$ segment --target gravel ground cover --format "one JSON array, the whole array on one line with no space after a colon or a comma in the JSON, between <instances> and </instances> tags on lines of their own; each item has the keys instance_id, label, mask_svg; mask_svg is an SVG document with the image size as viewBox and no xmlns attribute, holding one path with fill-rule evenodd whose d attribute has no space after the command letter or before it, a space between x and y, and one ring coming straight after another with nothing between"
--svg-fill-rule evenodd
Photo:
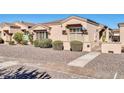
<instances>
[{"instance_id":1,"label":"gravel ground cover","mask_svg":"<svg viewBox=\"0 0 124 93\"><path fill-rule=\"evenodd\" d=\"M57 51L50 49L46 49L36 48L32 46L14 46L4 45L0 45L0 63L9 62L7 61L15 62L13 61L18 61L20 64L12 66L5 68L8 73L10 72L14 72L18 70L17 69L23 66L26 70L31 71L37 69L39 73L40 72L45 72L51 76L51 79L76 79L85 78L85 79L89 77L74 74L62 72L60 72L52 70L47 70L43 68L42 67L42 63L61 63L65 64L81 56L81 55L85 55L87 53L85 52L79 52L63 51ZM29 63L34 65L39 64L41 65L38 67L32 66L34 67L28 66L23 65L23 63L27 63L27 64ZM0 76L0 78L2 78L4 74ZM0 69L1 72L3 70L1 69ZM59 66L61 66L60 64Z\"/></svg>"},{"instance_id":2,"label":"gravel ground cover","mask_svg":"<svg viewBox=\"0 0 124 93\"><path fill-rule=\"evenodd\" d=\"M117 72L117 77L115 78L124 78L124 54L101 54L101 55L97 57L86 65L83 69L88 69L93 72L88 74L87 72L87 75L90 76L98 78L107 78L105 79L110 78L114 78L114 77Z\"/></svg>"},{"instance_id":3,"label":"gravel ground cover","mask_svg":"<svg viewBox=\"0 0 124 93\"><path fill-rule=\"evenodd\" d=\"M38 67L38 71L41 72L46 72L54 79L69 79L80 78L85 79L91 77L91 78L106 79L113 79L116 73L117 77L115 78L119 79L123 79L124 77L124 54L102 54L97 57L86 65L85 67L81 68L71 66L67 66L67 63L83 55L88 54L84 52L80 52L62 51L55 51L51 49L46 49L36 48L32 46L16 46L0 45L0 62L9 61L19 61L20 63L19 65L13 66L7 68L9 71L14 70L15 70L24 64L21 63L30 63L34 65L36 64L34 63L40 64L40 70ZM37 67L33 67L26 65L28 66L23 66L27 69L30 70L37 69ZM42 63L47 63L46 65L42 65ZM44 69L44 66L46 66L46 69ZM48 67L49 69L49 70L47 69Z\"/></svg>"},{"instance_id":4,"label":"gravel ground cover","mask_svg":"<svg viewBox=\"0 0 124 93\"><path fill-rule=\"evenodd\" d=\"M16 46L4 45L0 45L0 56L4 56L8 57L17 58L27 59L32 61L43 62L60 62L67 63L81 56L81 55L85 55L87 53L85 52L80 52L64 51L56 51L52 49L48 49L36 48L32 46L23 46L19 45L21 46L17 45Z\"/></svg>"}]
</instances>

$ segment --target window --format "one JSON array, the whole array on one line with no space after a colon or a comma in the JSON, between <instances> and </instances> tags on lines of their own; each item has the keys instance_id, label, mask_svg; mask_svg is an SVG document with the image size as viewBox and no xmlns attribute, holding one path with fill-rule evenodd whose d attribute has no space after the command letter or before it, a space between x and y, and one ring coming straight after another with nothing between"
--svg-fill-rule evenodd
<instances>
[{"instance_id":1,"label":"window","mask_svg":"<svg viewBox=\"0 0 124 93\"><path fill-rule=\"evenodd\" d=\"M36 35L37 39L40 39L38 40L43 39L49 38L48 37L48 33L46 32L37 32Z\"/></svg>"},{"instance_id":2,"label":"window","mask_svg":"<svg viewBox=\"0 0 124 93\"><path fill-rule=\"evenodd\" d=\"M73 32L76 32L76 29L73 29Z\"/></svg>"},{"instance_id":3,"label":"window","mask_svg":"<svg viewBox=\"0 0 124 93\"><path fill-rule=\"evenodd\" d=\"M70 32L74 31L72 30L74 29L70 29Z\"/></svg>"},{"instance_id":4,"label":"window","mask_svg":"<svg viewBox=\"0 0 124 93\"><path fill-rule=\"evenodd\" d=\"M23 32L27 31L25 30L27 29L22 29Z\"/></svg>"},{"instance_id":5,"label":"window","mask_svg":"<svg viewBox=\"0 0 124 93\"><path fill-rule=\"evenodd\" d=\"M80 28L77 28L77 32L80 32Z\"/></svg>"},{"instance_id":6,"label":"window","mask_svg":"<svg viewBox=\"0 0 124 93\"><path fill-rule=\"evenodd\" d=\"M4 32L4 37L6 35Z\"/></svg>"},{"instance_id":7,"label":"window","mask_svg":"<svg viewBox=\"0 0 124 93\"><path fill-rule=\"evenodd\" d=\"M63 35L67 35L67 34L66 30L63 30L62 33Z\"/></svg>"},{"instance_id":8,"label":"window","mask_svg":"<svg viewBox=\"0 0 124 93\"><path fill-rule=\"evenodd\" d=\"M31 28L33 26L28 26L28 28Z\"/></svg>"},{"instance_id":9,"label":"window","mask_svg":"<svg viewBox=\"0 0 124 93\"><path fill-rule=\"evenodd\" d=\"M75 27L68 29L71 31L69 32L76 33L80 33L82 31L82 27Z\"/></svg>"}]
</instances>

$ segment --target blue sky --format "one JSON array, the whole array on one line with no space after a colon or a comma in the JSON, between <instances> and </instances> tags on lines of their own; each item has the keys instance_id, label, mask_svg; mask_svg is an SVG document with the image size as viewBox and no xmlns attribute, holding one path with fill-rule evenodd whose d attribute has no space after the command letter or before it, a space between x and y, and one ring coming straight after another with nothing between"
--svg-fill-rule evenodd
<instances>
[{"instance_id":1,"label":"blue sky","mask_svg":"<svg viewBox=\"0 0 124 93\"><path fill-rule=\"evenodd\" d=\"M40 23L52 21L61 19L65 18L69 16L76 15L74 16L79 16L93 20L102 24L104 24L110 27L111 28L117 28L117 24L121 22L124 22L124 14L0 14L0 22L8 22L23 21L32 22L36 23Z\"/></svg>"}]
</instances>

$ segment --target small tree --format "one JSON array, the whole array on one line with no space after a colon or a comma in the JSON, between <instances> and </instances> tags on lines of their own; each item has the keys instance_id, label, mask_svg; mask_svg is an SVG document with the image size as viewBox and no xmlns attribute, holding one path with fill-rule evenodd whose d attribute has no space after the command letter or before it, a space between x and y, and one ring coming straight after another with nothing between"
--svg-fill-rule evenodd
<instances>
[{"instance_id":1,"label":"small tree","mask_svg":"<svg viewBox=\"0 0 124 93\"><path fill-rule=\"evenodd\" d=\"M23 39L23 33L16 32L18 33L15 33L14 37L13 37L16 42L20 44Z\"/></svg>"}]
</instances>

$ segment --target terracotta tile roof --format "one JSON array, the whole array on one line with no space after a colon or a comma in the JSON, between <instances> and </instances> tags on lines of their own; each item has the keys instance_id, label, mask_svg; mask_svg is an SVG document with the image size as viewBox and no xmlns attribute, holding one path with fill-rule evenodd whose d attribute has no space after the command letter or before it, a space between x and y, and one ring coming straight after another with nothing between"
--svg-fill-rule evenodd
<instances>
[{"instance_id":1,"label":"terracotta tile roof","mask_svg":"<svg viewBox=\"0 0 124 93\"><path fill-rule=\"evenodd\" d=\"M124 26L124 23L120 23L119 22L118 27Z\"/></svg>"},{"instance_id":2,"label":"terracotta tile roof","mask_svg":"<svg viewBox=\"0 0 124 93\"><path fill-rule=\"evenodd\" d=\"M58 24L62 24L60 23L64 20L58 20L54 21L45 23L40 23L40 24L48 26L51 25Z\"/></svg>"},{"instance_id":3,"label":"terracotta tile roof","mask_svg":"<svg viewBox=\"0 0 124 93\"><path fill-rule=\"evenodd\" d=\"M50 29L52 27L47 26L49 25L41 24L37 24L33 26L29 29L31 30L38 26L42 26Z\"/></svg>"},{"instance_id":4,"label":"terracotta tile roof","mask_svg":"<svg viewBox=\"0 0 124 93\"><path fill-rule=\"evenodd\" d=\"M20 23L25 25L28 26L32 26L36 25L36 24L28 22L21 21L16 23Z\"/></svg>"},{"instance_id":5,"label":"terracotta tile roof","mask_svg":"<svg viewBox=\"0 0 124 93\"><path fill-rule=\"evenodd\" d=\"M89 19L77 16L71 16L69 17L68 17L64 19L54 21L45 23L39 23L41 24L49 26L52 25L60 24L66 20L70 18L75 18L85 21L89 23L97 26L101 25L106 26L104 25Z\"/></svg>"},{"instance_id":6,"label":"terracotta tile roof","mask_svg":"<svg viewBox=\"0 0 124 93\"><path fill-rule=\"evenodd\" d=\"M8 25L7 26L20 28L21 27L16 25L13 23L9 23L5 22L0 24L2 26Z\"/></svg>"}]
</instances>

